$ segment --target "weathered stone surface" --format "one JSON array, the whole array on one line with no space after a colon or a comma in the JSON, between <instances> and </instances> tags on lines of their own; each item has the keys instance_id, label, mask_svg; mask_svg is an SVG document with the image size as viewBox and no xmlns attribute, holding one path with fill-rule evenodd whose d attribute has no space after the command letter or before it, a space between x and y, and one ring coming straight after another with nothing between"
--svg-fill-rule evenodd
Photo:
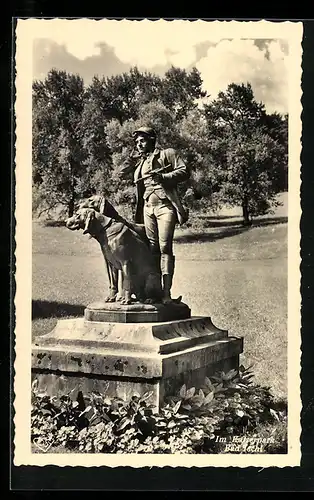
<instances>
[{"instance_id":1,"label":"weathered stone surface","mask_svg":"<svg viewBox=\"0 0 314 500\"><path fill-rule=\"evenodd\" d=\"M38 391L45 392L51 396L69 393L71 391L72 398L76 398L80 390L84 396L93 391L108 395L111 397L119 397L125 400L130 400L131 397L137 394L140 395L148 391L152 393L149 403L158 407L160 399L159 397L160 389L159 379L125 379L90 376L83 376L78 373L73 374L69 373L64 374L60 373L39 371L32 371L32 378L38 379Z\"/></svg>"},{"instance_id":2,"label":"weathered stone surface","mask_svg":"<svg viewBox=\"0 0 314 500\"><path fill-rule=\"evenodd\" d=\"M49 344L57 346L62 345L87 347L91 349L102 349L106 348L122 350L156 352L164 354L184 349L205 341L226 338L229 332L219 329L213 325L210 318L202 317L193 317L193 318L169 322L157 323L141 323L123 324L108 322L108 323L84 320L84 318L64 320L59 320L55 328L50 333L38 338L38 344L43 345Z\"/></svg>"},{"instance_id":3,"label":"weathered stone surface","mask_svg":"<svg viewBox=\"0 0 314 500\"><path fill-rule=\"evenodd\" d=\"M60 347L56 346L49 346L47 350L41 347L33 348L32 357L32 366L41 369L52 371L58 370L63 373L68 372L75 373L114 376L148 378L162 377L162 365L159 361L158 356L145 352L128 351L115 349L101 348L94 349L86 347L77 347L73 346L68 348L62 345Z\"/></svg>"},{"instance_id":4,"label":"weathered stone surface","mask_svg":"<svg viewBox=\"0 0 314 500\"><path fill-rule=\"evenodd\" d=\"M141 394L150 388L153 392L153 399L158 405L168 395L173 393L180 384L188 382L195 385L220 367L225 370L238 364L239 356L243 349L242 338L228 337L228 332L214 326L209 317L194 317L187 319L169 322L130 324L95 322L82 319L68 320L60 320L50 334L40 337L32 350L32 371L42 384L46 383L50 390L58 391L63 383L68 388L79 387L84 388L83 392L94 390L95 386L105 388L108 394L127 397L132 391Z\"/></svg>"},{"instance_id":5,"label":"weathered stone surface","mask_svg":"<svg viewBox=\"0 0 314 500\"><path fill-rule=\"evenodd\" d=\"M118 302L96 302L87 306L84 312L85 319L89 321L125 323L139 323L160 322L171 321L181 319L186 319L191 317L191 310L185 303L175 303L167 305L161 304L145 304L137 302L127 305L122 304Z\"/></svg>"},{"instance_id":6,"label":"weathered stone surface","mask_svg":"<svg viewBox=\"0 0 314 500\"><path fill-rule=\"evenodd\" d=\"M237 354L229 358L225 358L219 361L214 362L211 364L190 370L185 370L175 375L162 378L159 385L159 401L162 402L170 395L176 395L178 392L184 383L188 387L199 387L203 385L206 376L209 377L218 371L224 371L226 372L232 369L237 369L239 365L239 355Z\"/></svg>"},{"instance_id":7,"label":"weathered stone surface","mask_svg":"<svg viewBox=\"0 0 314 500\"><path fill-rule=\"evenodd\" d=\"M189 387L198 387L202 385L206 376L210 376L219 370L227 371L238 366L239 358L237 354L232 357L224 359L215 363L193 370L185 371L171 377L153 378L111 377L104 375L98 376L95 374L84 374L77 372L60 372L32 369L32 379L37 378L39 383L38 390L53 396L68 393L72 390L72 396L75 398L80 390L85 396L92 391L97 391L103 394L107 394L111 397L119 397L125 400L129 400L133 395L138 394L140 395L148 391L152 393L149 403L154 404L157 408L166 400L167 396L171 396L177 394L182 385L185 384Z\"/></svg>"}]
</instances>

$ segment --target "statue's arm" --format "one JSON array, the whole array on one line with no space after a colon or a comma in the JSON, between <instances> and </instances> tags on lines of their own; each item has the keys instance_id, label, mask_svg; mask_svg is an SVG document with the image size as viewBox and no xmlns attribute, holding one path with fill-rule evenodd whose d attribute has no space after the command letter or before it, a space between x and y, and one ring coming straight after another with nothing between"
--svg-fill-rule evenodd
<instances>
[{"instance_id":1,"label":"statue's arm","mask_svg":"<svg viewBox=\"0 0 314 500\"><path fill-rule=\"evenodd\" d=\"M172 166L174 168L169 172L162 174L162 180L171 183L171 185L175 185L181 182L187 181L190 177L190 171L189 169L180 156L174 149L170 148L166 150L166 158Z\"/></svg>"}]
</instances>

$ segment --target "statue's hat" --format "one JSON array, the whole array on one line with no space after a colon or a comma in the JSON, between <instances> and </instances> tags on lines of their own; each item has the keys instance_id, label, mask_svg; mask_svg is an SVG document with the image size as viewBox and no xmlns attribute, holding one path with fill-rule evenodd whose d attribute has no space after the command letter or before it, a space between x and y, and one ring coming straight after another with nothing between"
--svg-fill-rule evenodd
<instances>
[{"instance_id":1,"label":"statue's hat","mask_svg":"<svg viewBox=\"0 0 314 500\"><path fill-rule=\"evenodd\" d=\"M141 127L133 132L133 138L135 138L139 135L143 134L148 136L151 139L156 139L156 133L154 129L150 127L144 127Z\"/></svg>"}]
</instances>

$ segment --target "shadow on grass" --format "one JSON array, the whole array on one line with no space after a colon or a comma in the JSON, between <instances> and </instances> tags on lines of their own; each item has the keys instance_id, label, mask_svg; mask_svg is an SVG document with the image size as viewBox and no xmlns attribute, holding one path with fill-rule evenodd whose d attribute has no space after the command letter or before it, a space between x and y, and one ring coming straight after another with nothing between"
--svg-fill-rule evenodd
<instances>
[{"instance_id":1,"label":"shadow on grass","mask_svg":"<svg viewBox=\"0 0 314 500\"><path fill-rule=\"evenodd\" d=\"M288 217L286 216L281 216L277 217L257 218L253 220L253 226L264 226L278 224L284 224L288 223Z\"/></svg>"},{"instance_id":2,"label":"shadow on grass","mask_svg":"<svg viewBox=\"0 0 314 500\"><path fill-rule=\"evenodd\" d=\"M237 220L229 221L217 220L219 221L207 220L203 225L203 229L216 228L214 227L225 228L220 231L204 232L200 229L190 233L176 235L174 240L178 243L201 242L213 242L221 239L238 235L243 233L254 227L273 225L278 224L283 224L288 222L288 217L285 216L281 217L255 218L250 226L244 226L241 221Z\"/></svg>"},{"instance_id":3,"label":"shadow on grass","mask_svg":"<svg viewBox=\"0 0 314 500\"><path fill-rule=\"evenodd\" d=\"M220 216L202 216L198 218L202 221L201 223L203 228L228 227L242 226L242 220L240 216L226 216L228 217ZM288 222L288 217L284 216L277 217L258 217L253 219L251 226L264 226L274 224L283 224Z\"/></svg>"},{"instance_id":4,"label":"shadow on grass","mask_svg":"<svg viewBox=\"0 0 314 500\"><path fill-rule=\"evenodd\" d=\"M66 303L55 302L36 300L32 300L32 319L57 318L68 316L83 316L84 310L86 306L81 305L77 305Z\"/></svg>"},{"instance_id":5,"label":"shadow on grass","mask_svg":"<svg viewBox=\"0 0 314 500\"><path fill-rule=\"evenodd\" d=\"M224 231L207 233L204 232L190 233L178 235L174 238L177 243L202 242L211 242L228 237L234 236L242 233L250 229L249 227L241 227L234 228L226 228Z\"/></svg>"},{"instance_id":6,"label":"shadow on grass","mask_svg":"<svg viewBox=\"0 0 314 500\"><path fill-rule=\"evenodd\" d=\"M237 219L241 218L241 215L207 215L202 214L198 215L199 220L200 219L211 220L218 220L216 221L222 220Z\"/></svg>"},{"instance_id":7,"label":"shadow on grass","mask_svg":"<svg viewBox=\"0 0 314 500\"><path fill-rule=\"evenodd\" d=\"M64 227L66 222L65 220L46 220L42 223L44 227Z\"/></svg>"}]
</instances>

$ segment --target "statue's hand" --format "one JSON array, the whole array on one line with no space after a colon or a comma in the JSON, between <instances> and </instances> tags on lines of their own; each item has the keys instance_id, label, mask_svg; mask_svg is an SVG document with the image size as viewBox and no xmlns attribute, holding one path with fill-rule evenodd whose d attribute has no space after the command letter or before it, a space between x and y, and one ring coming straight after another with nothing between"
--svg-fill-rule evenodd
<instances>
[{"instance_id":1,"label":"statue's hand","mask_svg":"<svg viewBox=\"0 0 314 500\"><path fill-rule=\"evenodd\" d=\"M161 183L163 180L163 174L159 173L152 173L151 176L153 180L154 181L158 183Z\"/></svg>"}]
</instances>

